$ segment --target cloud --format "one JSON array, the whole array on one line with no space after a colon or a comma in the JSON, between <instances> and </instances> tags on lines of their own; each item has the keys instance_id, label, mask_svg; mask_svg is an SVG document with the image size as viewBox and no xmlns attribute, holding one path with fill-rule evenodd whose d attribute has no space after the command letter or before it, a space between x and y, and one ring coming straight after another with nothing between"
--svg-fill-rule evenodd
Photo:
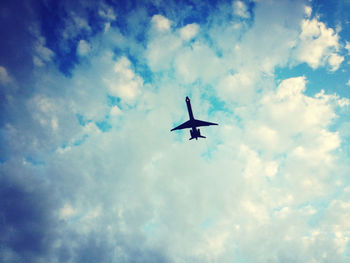
<instances>
[{"instance_id":1,"label":"cloud","mask_svg":"<svg viewBox=\"0 0 350 263\"><path fill-rule=\"evenodd\" d=\"M113 106L110 113L112 117L113 116L116 116L121 114L122 112L118 106Z\"/></svg>"},{"instance_id":2,"label":"cloud","mask_svg":"<svg viewBox=\"0 0 350 263\"><path fill-rule=\"evenodd\" d=\"M146 56L148 66L152 69L151 70L156 72L170 69L172 66L172 62L177 52L182 44L182 40L177 36L173 34L167 34L163 35L157 36L152 36L150 40L147 44L147 48L145 56Z\"/></svg>"},{"instance_id":3,"label":"cloud","mask_svg":"<svg viewBox=\"0 0 350 263\"><path fill-rule=\"evenodd\" d=\"M86 7L93 18L84 15L87 10L73 10L91 29L64 20L59 36L65 31L68 24L75 25L68 39L57 39L57 45L72 43L73 55L84 55L83 61L78 61L69 77L63 74L57 61L62 54L53 49L55 59L42 60L45 55L34 48L24 63L32 64L32 56L37 55L47 66L30 68L26 75L33 76L24 84L16 80L16 89L0 91L12 99L1 105L3 120L1 128L0 187L0 217L4 221L0 226L0 261L107 262L228 262L232 261L275 262L346 262L349 241L348 224L349 188L347 179L349 170L345 126L340 127L350 104L348 99L337 94L329 87L315 87L314 76L306 71L299 75L293 65L303 43L326 44L317 60L317 67L326 65L335 70L341 63L337 48L341 37L325 26L325 22L309 20L301 41L300 24L305 23L305 3L290 1L259 1L254 4L254 21L237 21L232 16L232 3L210 6L201 18L191 17L199 7L178 3L179 9L170 10L160 2L156 5L165 14L153 16L154 10L146 8L131 14L117 6L96 8ZM171 128L187 119L185 96L190 96L196 118L216 122L220 126L200 128L207 140L188 141L189 131L170 132ZM0 66L0 77L14 74L16 67ZM47 47L52 40L42 32L41 46ZM61 7L70 15L71 5L63 3ZM104 23L115 17L108 30L104 31ZM99 10L104 10L101 25L93 19L100 18ZM28 45L34 47L37 42L35 37ZM289 74L279 74L281 68Z\"/></svg>"},{"instance_id":4,"label":"cloud","mask_svg":"<svg viewBox=\"0 0 350 263\"><path fill-rule=\"evenodd\" d=\"M350 54L350 42L348 42L346 41L345 49L349 52L347 53Z\"/></svg>"},{"instance_id":5,"label":"cloud","mask_svg":"<svg viewBox=\"0 0 350 263\"><path fill-rule=\"evenodd\" d=\"M87 33L91 32L91 28L86 19L73 11L69 11L69 15L65 20L65 26L62 32L62 35L63 39L71 39L75 37L82 32L86 32Z\"/></svg>"},{"instance_id":6,"label":"cloud","mask_svg":"<svg viewBox=\"0 0 350 263\"><path fill-rule=\"evenodd\" d=\"M334 53L332 54L331 54L328 60L328 62L331 67L331 71L335 71L339 68L340 64L344 61L344 57L336 54Z\"/></svg>"},{"instance_id":7,"label":"cloud","mask_svg":"<svg viewBox=\"0 0 350 263\"><path fill-rule=\"evenodd\" d=\"M312 13L312 8L309 6L305 6L305 13L308 18L310 18Z\"/></svg>"},{"instance_id":8,"label":"cloud","mask_svg":"<svg viewBox=\"0 0 350 263\"><path fill-rule=\"evenodd\" d=\"M131 68L131 64L129 60L125 57L121 57L114 65L113 69L116 74L110 78L105 78L104 80L107 84L109 88L111 95L119 97L129 102L135 99L140 92L142 88L143 82L142 78L134 73L134 72Z\"/></svg>"},{"instance_id":9,"label":"cloud","mask_svg":"<svg viewBox=\"0 0 350 263\"><path fill-rule=\"evenodd\" d=\"M37 25L33 23L33 25L29 27L29 30L33 36L36 40L33 45L34 52L33 53L33 62L35 66L41 67L45 65L46 63L51 61L54 56L55 55L53 51L46 46L46 39L41 35Z\"/></svg>"},{"instance_id":10,"label":"cloud","mask_svg":"<svg viewBox=\"0 0 350 263\"><path fill-rule=\"evenodd\" d=\"M324 65L327 63L331 66L331 71L337 70L344 58L336 53L339 48L339 37L332 28L327 28L325 24L317 20L317 18L310 19L312 20L307 19L302 21L301 27L302 31L299 37L300 40L296 52L296 58L301 62L305 62L314 69Z\"/></svg>"},{"instance_id":11,"label":"cloud","mask_svg":"<svg viewBox=\"0 0 350 263\"><path fill-rule=\"evenodd\" d=\"M59 123L57 117L55 116L57 111L58 111L58 108L54 100L46 97L44 96L38 95L34 97L30 103L34 105L32 106L37 109L33 113L33 118L37 120L42 126L50 127L54 132L58 129Z\"/></svg>"},{"instance_id":12,"label":"cloud","mask_svg":"<svg viewBox=\"0 0 350 263\"><path fill-rule=\"evenodd\" d=\"M191 39L196 36L199 30L199 25L194 23L193 24L189 24L180 29L180 34L181 38L187 41Z\"/></svg>"},{"instance_id":13,"label":"cloud","mask_svg":"<svg viewBox=\"0 0 350 263\"><path fill-rule=\"evenodd\" d=\"M200 79L207 83L213 81L218 75L222 67L220 64L220 58L213 52L209 46L198 41L194 43L191 48L186 47L178 51L178 55L174 59L174 67L178 76L183 79L184 83L190 83Z\"/></svg>"},{"instance_id":14,"label":"cloud","mask_svg":"<svg viewBox=\"0 0 350 263\"><path fill-rule=\"evenodd\" d=\"M229 100L241 103L246 103L252 98L254 91L254 78L251 73L249 74L245 72L239 72L235 74L230 74L223 78L222 78L217 87L218 93L221 99L225 100Z\"/></svg>"},{"instance_id":15,"label":"cloud","mask_svg":"<svg viewBox=\"0 0 350 263\"><path fill-rule=\"evenodd\" d=\"M116 19L116 15L112 7L108 6L104 4L103 3L101 7L98 11L98 13L100 16L108 21L114 21Z\"/></svg>"},{"instance_id":16,"label":"cloud","mask_svg":"<svg viewBox=\"0 0 350 263\"><path fill-rule=\"evenodd\" d=\"M169 31L171 26L171 21L169 20L165 17L161 15L154 15L151 20L151 21L156 28L157 30L162 31Z\"/></svg>"},{"instance_id":17,"label":"cloud","mask_svg":"<svg viewBox=\"0 0 350 263\"><path fill-rule=\"evenodd\" d=\"M41 198L49 194L48 189L39 181L34 179L32 175L22 166L19 163L16 170L9 166L8 175L2 174L0 193L2 202L0 202L2 223L0 229L2 234L0 240L1 248L0 259L5 262L21 260L25 260L29 262L36 262L42 258L48 256L56 238L55 228L58 224L53 215L52 210L56 205L51 198ZM28 176L25 179L20 171Z\"/></svg>"},{"instance_id":18,"label":"cloud","mask_svg":"<svg viewBox=\"0 0 350 263\"><path fill-rule=\"evenodd\" d=\"M5 67L1 66L0 67L0 83L4 85L10 83L12 80L10 76L9 76L7 71Z\"/></svg>"},{"instance_id":19,"label":"cloud","mask_svg":"<svg viewBox=\"0 0 350 263\"><path fill-rule=\"evenodd\" d=\"M244 2L237 0L232 2L233 10L234 14L243 18L249 18L250 16L250 12L249 14L248 8Z\"/></svg>"},{"instance_id":20,"label":"cloud","mask_svg":"<svg viewBox=\"0 0 350 263\"><path fill-rule=\"evenodd\" d=\"M90 44L86 41L84 40L80 40L78 44L77 51L78 55L82 56L86 55L90 52L91 48Z\"/></svg>"}]
</instances>

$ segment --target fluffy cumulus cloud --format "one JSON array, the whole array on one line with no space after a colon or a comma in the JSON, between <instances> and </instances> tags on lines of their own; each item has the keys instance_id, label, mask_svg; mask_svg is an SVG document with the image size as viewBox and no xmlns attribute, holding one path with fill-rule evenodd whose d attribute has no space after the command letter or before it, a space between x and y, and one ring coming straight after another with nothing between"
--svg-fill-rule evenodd
<instances>
[{"instance_id":1,"label":"fluffy cumulus cloud","mask_svg":"<svg viewBox=\"0 0 350 263\"><path fill-rule=\"evenodd\" d=\"M111 79L105 79L105 82L108 84L110 93L112 95L128 101L133 99L139 94L142 87L143 82L141 77L137 76L131 68L131 64L129 60L125 57L120 57L122 58L118 59L114 65L113 70L115 74Z\"/></svg>"},{"instance_id":2,"label":"fluffy cumulus cloud","mask_svg":"<svg viewBox=\"0 0 350 263\"><path fill-rule=\"evenodd\" d=\"M154 15L151 20L154 25L155 26L157 30L162 31L168 31L170 29L171 25L171 21L165 17L161 15Z\"/></svg>"},{"instance_id":3,"label":"fluffy cumulus cloud","mask_svg":"<svg viewBox=\"0 0 350 263\"><path fill-rule=\"evenodd\" d=\"M180 33L181 37L185 40L189 40L196 36L199 30L199 25L194 23L193 24L189 24L180 29Z\"/></svg>"},{"instance_id":4,"label":"fluffy cumulus cloud","mask_svg":"<svg viewBox=\"0 0 350 263\"><path fill-rule=\"evenodd\" d=\"M301 33L299 37L299 44L296 53L296 57L300 62L304 62L311 66L314 69L322 65L328 64L330 66L330 70L333 71L337 70L344 59L345 58L336 53L339 51L339 37L337 33L331 28L327 28L327 26L316 18L311 19L306 19L301 22Z\"/></svg>"},{"instance_id":5,"label":"fluffy cumulus cloud","mask_svg":"<svg viewBox=\"0 0 350 263\"><path fill-rule=\"evenodd\" d=\"M27 22L19 29L21 41L29 43L18 52L25 55L20 63L12 57L1 56L0 63L0 262L301 262L349 262L350 219L349 148L348 115L350 99L331 87L315 86L320 75L335 78L340 71L346 71L345 39L326 22L324 16L313 14L318 7L307 1L226 1L215 4L160 2L99 4L91 2L77 4L45 2L20 11ZM189 130L170 132L171 128L187 120L185 96L190 96L195 118L216 122L220 125L200 128L206 139L189 141ZM0 22L13 21L1 11ZM0 50L5 46L11 55L15 52L1 41ZM49 17L42 14L43 10L53 12ZM10 41L19 37L8 35ZM8 10L16 10L9 3ZM54 16L61 11L64 16Z\"/></svg>"}]
</instances>

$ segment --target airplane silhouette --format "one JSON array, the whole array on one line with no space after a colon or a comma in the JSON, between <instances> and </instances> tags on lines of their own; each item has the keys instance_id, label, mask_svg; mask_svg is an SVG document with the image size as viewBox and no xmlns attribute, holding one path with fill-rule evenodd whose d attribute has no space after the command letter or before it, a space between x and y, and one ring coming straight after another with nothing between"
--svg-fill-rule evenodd
<instances>
[{"instance_id":1,"label":"airplane silhouette","mask_svg":"<svg viewBox=\"0 0 350 263\"><path fill-rule=\"evenodd\" d=\"M172 131L182 129L191 128L190 132L191 136L192 137L188 140L191 140L195 138L197 141L199 137L202 138L206 138L206 137L201 135L200 133L200 129L198 128L197 130L197 127L204 126L217 125L219 124L204 121L198 120L197 120L194 118L191 106L190 100L187 96L186 98L186 102L190 120L189 120L178 126L170 130Z\"/></svg>"}]
</instances>

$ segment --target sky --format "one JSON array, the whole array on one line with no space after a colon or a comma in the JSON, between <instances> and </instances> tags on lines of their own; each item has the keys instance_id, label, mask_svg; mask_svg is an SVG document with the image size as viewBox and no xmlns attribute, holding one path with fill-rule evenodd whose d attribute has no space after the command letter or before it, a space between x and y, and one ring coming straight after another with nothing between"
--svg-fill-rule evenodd
<instances>
[{"instance_id":1,"label":"sky","mask_svg":"<svg viewBox=\"0 0 350 263\"><path fill-rule=\"evenodd\" d=\"M204 1L196 0L102 1L4 0L0 5L0 262L194 262L276 263L297 262L315 263L328 262L350 262L350 6L349 0L313 1L264 0ZM169 132L174 127L189 119L185 102L186 95L191 98L194 115L198 119L218 123L219 126L201 127L201 133L208 138L189 141L189 130Z\"/></svg>"}]
</instances>

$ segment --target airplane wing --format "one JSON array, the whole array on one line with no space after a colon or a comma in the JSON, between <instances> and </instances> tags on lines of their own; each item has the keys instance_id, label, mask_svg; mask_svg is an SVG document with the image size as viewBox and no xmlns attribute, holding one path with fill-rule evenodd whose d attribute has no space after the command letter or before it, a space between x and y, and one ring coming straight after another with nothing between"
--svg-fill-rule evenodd
<instances>
[{"instance_id":1,"label":"airplane wing","mask_svg":"<svg viewBox=\"0 0 350 263\"><path fill-rule=\"evenodd\" d=\"M218 125L217 123L213 123L199 120L193 120L195 126L198 127L203 126Z\"/></svg>"},{"instance_id":2,"label":"airplane wing","mask_svg":"<svg viewBox=\"0 0 350 263\"><path fill-rule=\"evenodd\" d=\"M190 119L189 121L187 121L180 125L172 129L171 130L171 131L176 130L182 129L191 128L193 124L192 123Z\"/></svg>"},{"instance_id":3,"label":"airplane wing","mask_svg":"<svg viewBox=\"0 0 350 263\"><path fill-rule=\"evenodd\" d=\"M190 128L194 127L193 126L197 127L204 126L217 125L219 124L203 121L194 119L192 120L186 121L186 122L172 129L171 131L176 130Z\"/></svg>"}]
</instances>

